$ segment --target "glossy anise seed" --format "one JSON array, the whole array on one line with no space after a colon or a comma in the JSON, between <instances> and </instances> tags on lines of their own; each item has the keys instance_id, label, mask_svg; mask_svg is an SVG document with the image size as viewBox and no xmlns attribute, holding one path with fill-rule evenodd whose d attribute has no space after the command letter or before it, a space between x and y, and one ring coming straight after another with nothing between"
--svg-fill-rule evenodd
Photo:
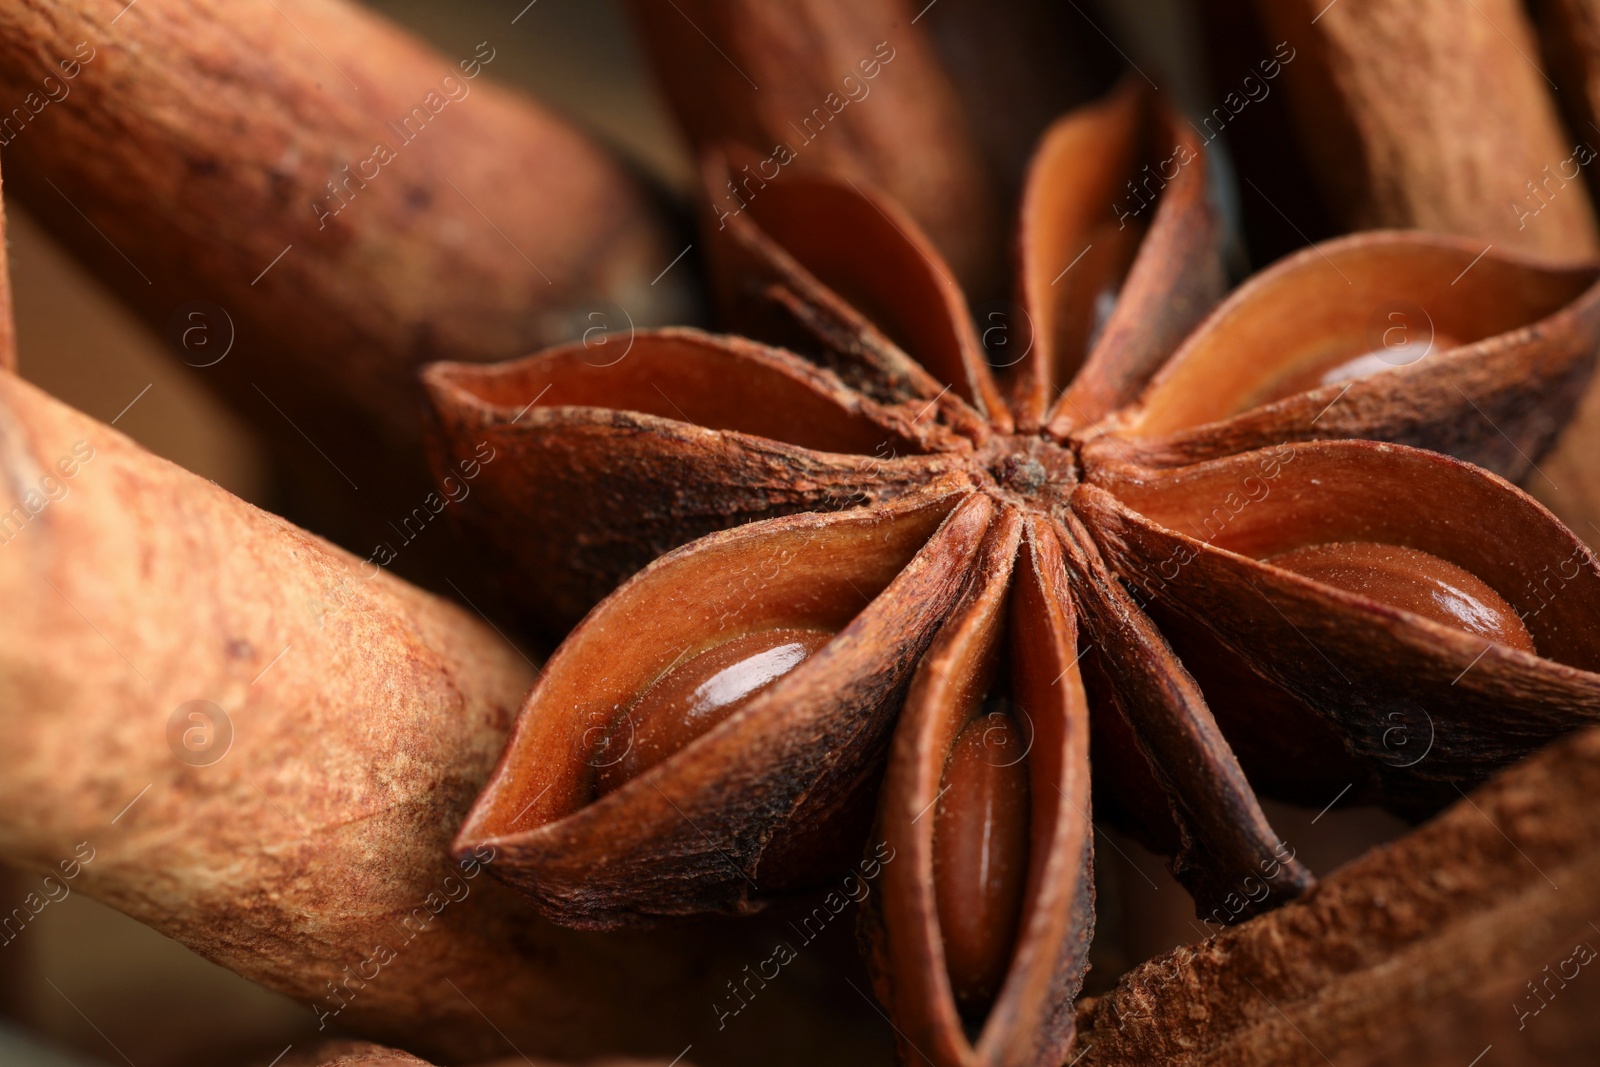
<instances>
[{"instance_id":1,"label":"glossy anise seed","mask_svg":"<svg viewBox=\"0 0 1600 1067\"><path fill-rule=\"evenodd\" d=\"M1274 565L1342 590L1364 596L1521 651L1535 652L1534 642L1516 610L1492 587L1465 569L1429 553L1403 546L1370 542L1339 542L1304 546L1268 559Z\"/></svg>"},{"instance_id":2,"label":"glossy anise seed","mask_svg":"<svg viewBox=\"0 0 1600 1067\"><path fill-rule=\"evenodd\" d=\"M1022 907L1029 852L1029 788L1025 739L1014 718L999 710L974 717L959 733L944 769L935 819L935 893L948 973L958 1005L969 1020L981 1023L998 992L1011 960Z\"/></svg>"},{"instance_id":3,"label":"glossy anise seed","mask_svg":"<svg viewBox=\"0 0 1600 1067\"><path fill-rule=\"evenodd\" d=\"M832 638L833 631L810 628L775 628L744 634L700 652L652 683L629 708L620 714L607 733L595 788L598 795L606 795L664 760L717 725L812 655Z\"/></svg>"},{"instance_id":4,"label":"glossy anise seed","mask_svg":"<svg viewBox=\"0 0 1600 1067\"><path fill-rule=\"evenodd\" d=\"M1329 385L1341 384L1410 365L1458 346L1461 342L1443 333L1422 331L1421 325L1399 320L1375 338L1341 338L1291 364L1240 403L1240 410L1247 410Z\"/></svg>"}]
</instances>

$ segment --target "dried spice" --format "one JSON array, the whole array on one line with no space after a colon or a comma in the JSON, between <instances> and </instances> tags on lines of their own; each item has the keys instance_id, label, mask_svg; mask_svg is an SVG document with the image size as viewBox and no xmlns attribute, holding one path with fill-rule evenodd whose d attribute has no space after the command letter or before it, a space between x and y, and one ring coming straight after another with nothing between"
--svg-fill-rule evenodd
<instances>
[{"instance_id":1,"label":"dried spice","mask_svg":"<svg viewBox=\"0 0 1600 1067\"><path fill-rule=\"evenodd\" d=\"M1595 146L1593 122L1600 117L1600 15L1600 9L1590 0L1535 0L1528 6L1535 17L1541 50L1549 68L1549 76L1557 88L1556 99L1581 145ZM1537 177L1530 178L1537 204L1561 190L1565 183L1575 178L1570 163L1565 169L1551 163L1556 179L1545 188L1549 174L1542 170ZM1584 162L1584 182L1592 192L1600 179Z\"/></svg>"},{"instance_id":2,"label":"dried spice","mask_svg":"<svg viewBox=\"0 0 1600 1067\"><path fill-rule=\"evenodd\" d=\"M15 369L17 355L9 265L6 249L6 228L3 205L0 203L0 369Z\"/></svg>"},{"instance_id":3,"label":"dried spice","mask_svg":"<svg viewBox=\"0 0 1600 1067\"><path fill-rule=\"evenodd\" d=\"M1600 946L1593 920L1600 907L1600 824L1592 798L1600 787L1600 733L1592 730L1556 744L1498 777L1404 839L1373 851L1327 878L1314 896L1253 922L1151 960L1125 975L1113 992L1079 1005L1081 1064L1099 1066L1226 1063L1249 1067L1359 1063L1372 1067L1417 1063L1468 1063L1493 1043L1497 1061L1519 1064L1592 1062L1600 1047L1591 991L1574 981L1574 946Z\"/></svg>"},{"instance_id":4,"label":"dried spice","mask_svg":"<svg viewBox=\"0 0 1600 1067\"><path fill-rule=\"evenodd\" d=\"M1589 132L1579 126L1571 138L1562 128L1546 77L1532 59L1539 48L1527 14L1515 0L1487 0L1463 11L1445 0L1389 0L1367 5L1326 5L1316 0L1255 0L1254 6L1271 42L1285 41L1298 55L1282 72L1301 143L1313 163L1311 175L1350 227L1411 226L1478 237L1499 247L1553 256L1594 255L1600 246L1589 198L1557 191L1572 178L1544 187L1547 177Z\"/></svg>"},{"instance_id":5,"label":"dried spice","mask_svg":"<svg viewBox=\"0 0 1600 1067\"><path fill-rule=\"evenodd\" d=\"M495 367L444 364L428 369L442 470L480 439L507 453L463 514L527 586L526 595L552 629L568 625L604 595L554 654L456 848L495 847L496 870L557 922L599 929L710 911L748 911L815 885L867 849L884 884L865 921L873 964L905 1056L952 1064L1046 1062L1066 1055L1092 920L1089 736L1094 733L1097 802L1165 854L1202 909L1236 921L1304 894L1313 880L1266 823L1244 770L1271 783L1273 767L1240 764L1223 731L1249 735L1265 720L1287 754L1311 753L1282 791L1355 780L1355 795L1419 816L1563 732L1600 717L1600 565L1572 532L1504 478L1522 475L1568 417L1590 375L1600 329L1600 267L1545 264L1442 235L1377 231L1319 245L1263 271L1222 302L1216 229L1195 134L1132 83L1051 127L1035 156L1022 202L1017 289L1031 332L1011 366L992 369L949 270L908 213L861 182L796 169L746 189L735 212L718 200L751 152L731 145L704 156L712 274L724 323L766 344L681 330L639 334L624 358L601 361L574 345ZM1427 724L1427 759L1396 758L1395 737Z\"/></svg>"},{"instance_id":6,"label":"dried spice","mask_svg":"<svg viewBox=\"0 0 1600 1067\"><path fill-rule=\"evenodd\" d=\"M888 190L929 234L965 285L986 287L999 267L1001 222L994 209L990 175L983 168L957 92L928 39L907 26L917 14L908 0L864 0L846 5L832 0L804 0L778 5L755 0L633 0L630 5L661 82L691 143L698 149L732 139L758 150L750 171L763 181L794 165L817 168ZM720 203L730 190L718 189Z\"/></svg>"},{"instance_id":7,"label":"dried spice","mask_svg":"<svg viewBox=\"0 0 1600 1067\"><path fill-rule=\"evenodd\" d=\"M0 91L9 108L29 99L60 99L5 135L9 189L279 450L294 467L288 484L334 539L367 550L428 488L419 441L417 367L432 359L502 360L572 336L593 324L587 315L621 303L640 324L679 320L694 304L677 275L650 283L680 247L647 190L604 150L555 115L494 83L508 40L490 39L445 56L360 5L337 0L294 0L245 8L213 0L185 0L159 12L142 5L109 14L93 3L26 2L0 10Z\"/></svg>"},{"instance_id":8,"label":"dried spice","mask_svg":"<svg viewBox=\"0 0 1600 1067\"><path fill-rule=\"evenodd\" d=\"M1539 0L1531 5L1548 69L1541 69L1533 27L1522 5L1498 0L1461 10L1434 3L1383 3L1357 8L1296 0L1206 0L1213 39L1223 50L1252 59L1280 40L1297 52L1281 73L1289 108L1275 94L1266 106L1277 110L1272 123L1240 123L1227 136L1252 187L1242 194L1264 208L1254 225L1298 244L1319 229L1321 207L1348 226L1403 226L1470 235L1499 250L1515 249L1561 259L1593 256L1599 247L1591 195L1600 136L1592 126L1599 17L1588 0ZM1525 487L1585 538L1600 530L1600 481L1591 458L1600 440L1600 388L1592 388ZM1285 149L1289 132L1289 125L1306 158ZM1555 105L1567 113L1564 130ZM1328 202L1315 203L1319 188Z\"/></svg>"},{"instance_id":9,"label":"dried spice","mask_svg":"<svg viewBox=\"0 0 1600 1067\"><path fill-rule=\"evenodd\" d=\"M1042 141L1022 196L1013 311L974 330L968 299L993 295L998 226L1022 111L974 136L974 100L947 81L904 0L857 4L635 3L703 166L706 241L722 323L746 337L644 331L615 359L575 345L495 367L470 364L561 333L572 299L634 292L673 249L634 185L579 137L500 98L457 136L515 142L464 178L452 213L435 168L401 191L362 130L467 114L451 84L411 105L436 60L346 6L283 0L334 47L320 61L372 95L319 110L318 65L273 17L190 0L158 18L121 11L152 48L74 43L86 9L26 3L4 17L4 85L35 100L26 70L57 64L85 108L41 100L17 135L36 203L77 225L37 180L53 172L157 275L135 302L155 318L199 280L246 303L256 332L287 350L285 382L315 379L317 428L372 429L409 448L415 383L393 373L449 350L470 361L429 368L440 476L495 450L461 515L477 530L491 569L553 632L572 628L447 858L446 842L504 737L526 670L471 619L371 570L352 591L336 577L361 563L164 467L0 373L1 586L19 593L1 645L21 749L0 753L0 856L39 868L101 822L127 831L77 866L85 888L256 979L319 1003L317 1014L457 1059L491 1048L483 1004L534 1052L583 1055L697 1033L682 1005L704 1006L706 927L649 934L602 929L804 899L844 867L883 887L861 910L867 952L907 1060L975 1064L1229 1057L1247 1062L1316 1062L1306 1032L1376 1045L1377 1008L1486 1005L1507 983L1478 977L1560 947L1593 895L1550 896L1522 867L1592 882L1581 799L1592 791L1593 737L1551 750L1304 901L1312 877L1266 823L1254 790L1319 802L1335 789L1419 817L1600 711L1600 568L1580 540L1504 479L1524 478L1579 402L1600 335L1595 263L1533 261L1506 248L1592 254L1595 222L1580 188L1537 207L1538 234L1476 219L1516 172L1559 141L1515 4L1485 2L1475 37L1447 13L1260 4L1304 56L1289 82L1345 218L1494 237L1496 245L1420 233L1368 233L1316 246L1261 273L1224 301L1202 144L1138 86L1060 121ZM1196 982L1140 968L1111 997L1073 1008L1093 919L1091 805L1168 856L1211 922L1284 909L1191 955ZM508 190L530 230L555 242L560 282L489 261L450 236L479 186ZM231 763L201 751L232 718L205 698L150 713L196 681L235 694L259 731ZM404 969L367 942L436 921ZM412 1062L371 1046L332 1054L346 1062ZM288 114L256 114L269 75ZM1163 1012L1161 1026L1124 1026L1128 1007ZM283 260L302 237L320 256L304 269ZM487 869L529 893L532 905L478 877ZM347 161L321 190L305 172ZM231 214L185 196L225 193Z\"/></svg>"},{"instance_id":10,"label":"dried spice","mask_svg":"<svg viewBox=\"0 0 1600 1067\"><path fill-rule=\"evenodd\" d=\"M703 1006L720 992L716 974L734 970L769 942L757 929L596 936L555 927L483 872L499 860L490 850L453 864L447 845L498 753L535 669L481 621L143 451L125 438L0 371L0 650L0 704L5 710L5 743L0 745L0 861L34 873L0 904L7 974L38 939L34 916L70 891L100 899L230 969L299 1000L313 1029L361 1030L453 1062L504 1053L505 1044L480 1011L529 1054L582 1058L679 1039L688 1044L716 1025ZM769 995L764 1009L801 1032L819 1031L825 1018L794 983Z\"/></svg>"}]
</instances>

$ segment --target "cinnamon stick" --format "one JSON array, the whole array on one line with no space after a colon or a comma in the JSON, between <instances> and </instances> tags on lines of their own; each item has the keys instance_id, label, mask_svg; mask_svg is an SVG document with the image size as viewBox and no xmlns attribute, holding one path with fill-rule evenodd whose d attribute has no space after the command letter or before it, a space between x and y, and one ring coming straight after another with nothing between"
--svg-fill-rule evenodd
<instances>
[{"instance_id":1,"label":"cinnamon stick","mask_svg":"<svg viewBox=\"0 0 1600 1067\"><path fill-rule=\"evenodd\" d=\"M11 286L9 274L9 232L5 220L3 198L0 198L0 369L14 369L17 361L17 352ZM0 181L1 189L4 181Z\"/></svg>"},{"instance_id":2,"label":"cinnamon stick","mask_svg":"<svg viewBox=\"0 0 1600 1067\"><path fill-rule=\"evenodd\" d=\"M492 851L453 864L447 846L498 755L535 668L475 618L153 456L11 375L0 372L0 706L6 709L6 742L0 746L0 861L63 879L225 966L301 1001L321 1025L395 1040L420 1053L458 1060L510 1053L496 1028L526 1054L579 1057L622 1052L675 1052L717 1030L711 1005L744 964L771 951L752 928L600 936L553 927L488 874ZM822 1033L821 1016L806 1015L807 985L796 979L762 994L769 1026ZM6 936L30 937L27 902Z\"/></svg>"},{"instance_id":3,"label":"cinnamon stick","mask_svg":"<svg viewBox=\"0 0 1600 1067\"><path fill-rule=\"evenodd\" d=\"M1324 193L1347 228L1412 227L1481 237L1497 247L1570 258L1600 252L1594 212L1582 182L1571 179L1577 135L1563 131L1551 97L1553 86L1537 63L1537 45L1527 17L1517 0L1478 0L1465 8L1451 0L1379 0L1358 4L1308 0L1255 0L1271 42L1286 42L1294 57L1282 63L1282 76L1301 139Z\"/></svg>"},{"instance_id":4,"label":"cinnamon stick","mask_svg":"<svg viewBox=\"0 0 1600 1067\"><path fill-rule=\"evenodd\" d=\"M439 358L485 361L517 356L605 324L615 329L683 318L691 274L681 268L652 283L681 248L638 181L565 121L493 83L513 41L509 33L445 56L358 4L337 0L288 0L242 5L209 0L127 5L121 0L19 0L0 9L0 138L16 193L98 276L134 306L196 372L303 463L296 479L318 478L340 502L408 475L427 492L420 452L416 367ZM366 529L347 540L370 550Z\"/></svg>"},{"instance_id":5,"label":"cinnamon stick","mask_svg":"<svg viewBox=\"0 0 1600 1067\"><path fill-rule=\"evenodd\" d=\"M957 94L908 0L807 0L779 5L760 0L631 0L642 38L678 119L696 150L733 140L759 152L763 158L739 176L715 211L737 211L788 166L814 168L886 191L902 205L932 238L969 292L987 292L1000 262L1002 221L994 210L992 185Z\"/></svg>"},{"instance_id":6,"label":"cinnamon stick","mask_svg":"<svg viewBox=\"0 0 1600 1067\"><path fill-rule=\"evenodd\" d=\"M425 1061L401 1050L361 1041L340 1041L292 1053L280 1062L280 1067L433 1067ZM604 1059L590 1062L589 1067L671 1067L667 1060ZM524 1057L518 1056L477 1065L480 1067L524 1067L531 1062ZM534 1067L561 1067L552 1061L546 1060ZM673 1062L679 1067L694 1067L687 1059Z\"/></svg>"},{"instance_id":7,"label":"cinnamon stick","mask_svg":"<svg viewBox=\"0 0 1600 1067\"><path fill-rule=\"evenodd\" d=\"M1579 168L1571 161L1558 177L1579 169L1591 193L1600 190L1600 162L1591 157L1600 150L1600 31L1600 4L1592 0L1536 0L1530 5L1536 16L1542 51L1575 142L1586 147L1590 161ZM1527 487L1590 544L1600 544L1600 467L1593 460L1600 443L1600 387L1591 387L1575 418L1541 466L1540 473L1528 481Z\"/></svg>"},{"instance_id":8,"label":"cinnamon stick","mask_svg":"<svg viewBox=\"0 0 1600 1067\"><path fill-rule=\"evenodd\" d=\"M1576 140L1600 148L1600 129L1595 125L1600 119L1600 4L1593 0L1530 0L1529 9L1535 20L1542 60L1556 89L1556 99ZM1585 182L1592 193L1600 188L1600 177L1595 168L1586 164L1582 168Z\"/></svg>"},{"instance_id":9,"label":"cinnamon stick","mask_svg":"<svg viewBox=\"0 0 1600 1067\"><path fill-rule=\"evenodd\" d=\"M1159 956L1124 976L1112 993L1079 1004L1081 1064L1097 1067L1154 1063L1180 1065L1226 1063L1240 1067L1337 1064L1468 1064L1492 1043L1495 1064L1590 1063L1600 1051L1600 1022L1592 1010L1600 932L1600 814L1591 800L1600 786L1600 729L1563 740L1497 777L1407 837L1368 853L1325 879L1316 894L1193 946Z\"/></svg>"}]
</instances>

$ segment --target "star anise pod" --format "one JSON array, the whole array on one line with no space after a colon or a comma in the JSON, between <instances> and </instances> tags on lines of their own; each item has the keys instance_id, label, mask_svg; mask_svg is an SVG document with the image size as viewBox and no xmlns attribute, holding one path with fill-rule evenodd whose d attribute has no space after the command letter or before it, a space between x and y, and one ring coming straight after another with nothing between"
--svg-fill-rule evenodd
<instances>
[{"instance_id":1,"label":"star anise pod","mask_svg":"<svg viewBox=\"0 0 1600 1067\"><path fill-rule=\"evenodd\" d=\"M1370 232L1318 245L1262 271L1210 312L1224 279L1203 154L1191 130L1131 83L1052 126L1035 153L1021 207L1012 366L994 367L951 272L905 211L863 183L780 166L738 146L706 155L706 239L724 323L766 343L675 329L570 345L499 366L436 364L425 376L437 411L440 475L494 446L464 511L554 629L587 614L548 663L498 769L456 842L498 849L496 869L559 923L600 928L710 911L740 911L833 883L817 922L843 885L871 886L866 940L905 1058L944 1064L1056 1063L1069 1044L1093 918L1090 744L1101 809L1167 855L1206 918L1229 923L1302 895L1314 880L1268 825L1245 773L1277 792L1322 798L1352 780L1354 796L1418 815L1600 711L1600 566L1578 538L1514 485L1570 414L1600 342L1600 267L1541 263L1424 232Z\"/></svg>"}]
</instances>

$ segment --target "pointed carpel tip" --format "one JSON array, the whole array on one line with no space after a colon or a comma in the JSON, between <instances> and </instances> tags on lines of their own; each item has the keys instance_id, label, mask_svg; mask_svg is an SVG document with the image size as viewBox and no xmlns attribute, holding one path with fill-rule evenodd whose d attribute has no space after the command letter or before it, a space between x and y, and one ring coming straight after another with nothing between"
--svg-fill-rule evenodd
<instances>
[{"instance_id":1,"label":"pointed carpel tip","mask_svg":"<svg viewBox=\"0 0 1600 1067\"><path fill-rule=\"evenodd\" d=\"M494 847L505 841L505 835L496 832L496 828L490 825L492 821L491 811L493 804L487 791L477 799L449 845L451 857L458 862L471 858L485 846Z\"/></svg>"}]
</instances>

